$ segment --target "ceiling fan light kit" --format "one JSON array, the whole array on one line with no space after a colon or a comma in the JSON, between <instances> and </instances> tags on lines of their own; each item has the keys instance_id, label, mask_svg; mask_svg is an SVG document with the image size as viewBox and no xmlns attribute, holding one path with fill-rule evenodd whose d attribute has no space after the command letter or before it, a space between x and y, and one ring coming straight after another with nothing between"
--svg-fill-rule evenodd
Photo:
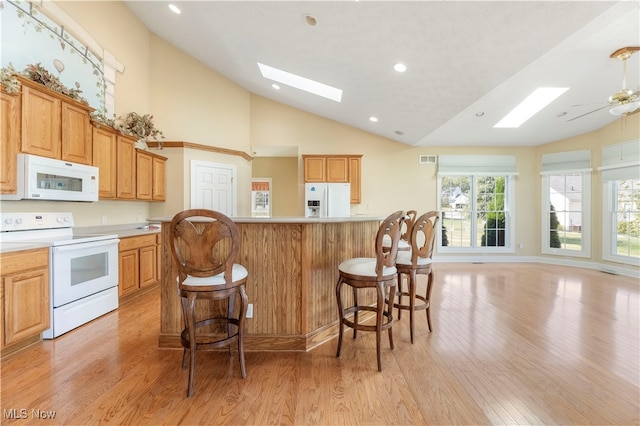
<instances>
[{"instance_id":1,"label":"ceiling fan light kit","mask_svg":"<svg viewBox=\"0 0 640 426\"><path fill-rule=\"evenodd\" d=\"M640 100L636 101L623 104L619 105L612 108L608 111L613 115L627 115L634 112L640 108Z\"/></svg>"},{"instance_id":2,"label":"ceiling fan light kit","mask_svg":"<svg viewBox=\"0 0 640 426\"><path fill-rule=\"evenodd\" d=\"M635 113L640 112L640 90L633 91L626 87L626 77L627 65L626 61L636 52L640 50L639 46L628 46L619 49L610 54L610 58L619 60L623 62L623 70L622 89L609 97L608 101L605 105L570 119L566 122L570 122L609 107L610 114L617 116L626 116Z\"/></svg>"}]
</instances>

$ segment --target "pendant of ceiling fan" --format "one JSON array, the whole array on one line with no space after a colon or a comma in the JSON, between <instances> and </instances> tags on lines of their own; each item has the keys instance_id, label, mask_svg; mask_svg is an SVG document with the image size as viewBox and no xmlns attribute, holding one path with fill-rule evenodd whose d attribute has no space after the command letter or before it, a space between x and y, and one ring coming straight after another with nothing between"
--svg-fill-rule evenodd
<instances>
[{"instance_id":1,"label":"pendant of ceiling fan","mask_svg":"<svg viewBox=\"0 0 640 426\"><path fill-rule=\"evenodd\" d=\"M634 91L627 89L626 84L627 61L636 51L640 50L640 47L624 47L613 52L609 57L618 59L623 62L623 73L622 90L609 97L609 103L617 105L608 111L613 115L627 115L636 111L640 108L640 95L639 91Z\"/></svg>"},{"instance_id":2,"label":"pendant of ceiling fan","mask_svg":"<svg viewBox=\"0 0 640 426\"><path fill-rule=\"evenodd\" d=\"M609 107L613 106L609 111L612 115L619 116L626 116L640 112L640 90L633 91L626 87L626 75L627 65L626 61L636 52L640 50L640 47L634 46L628 46L617 50L610 55L610 58L618 59L623 62L623 72L622 89L609 97L607 104L598 108L568 120L570 122Z\"/></svg>"}]
</instances>

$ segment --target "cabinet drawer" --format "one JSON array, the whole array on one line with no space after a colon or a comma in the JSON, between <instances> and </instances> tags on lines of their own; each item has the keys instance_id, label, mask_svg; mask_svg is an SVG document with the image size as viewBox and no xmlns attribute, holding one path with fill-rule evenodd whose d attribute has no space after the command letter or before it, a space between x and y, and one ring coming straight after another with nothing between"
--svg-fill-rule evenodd
<instances>
[{"instance_id":1,"label":"cabinet drawer","mask_svg":"<svg viewBox=\"0 0 640 426\"><path fill-rule=\"evenodd\" d=\"M2 268L2 274L4 275L40 268L48 268L49 262L49 248L40 248L42 249L37 249L3 253L0 257L0 261Z\"/></svg>"},{"instance_id":2,"label":"cabinet drawer","mask_svg":"<svg viewBox=\"0 0 640 426\"><path fill-rule=\"evenodd\" d=\"M119 251L131 250L132 249L156 245L156 234L151 234L153 235L148 235L132 237L122 238L120 240L119 247Z\"/></svg>"}]
</instances>

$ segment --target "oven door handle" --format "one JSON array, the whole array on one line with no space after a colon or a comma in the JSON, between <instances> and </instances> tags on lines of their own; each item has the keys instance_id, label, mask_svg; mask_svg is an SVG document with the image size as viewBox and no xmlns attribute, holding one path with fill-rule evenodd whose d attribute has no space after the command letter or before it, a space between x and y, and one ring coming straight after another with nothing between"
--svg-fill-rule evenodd
<instances>
[{"instance_id":1,"label":"oven door handle","mask_svg":"<svg viewBox=\"0 0 640 426\"><path fill-rule=\"evenodd\" d=\"M107 240L103 240L91 242L72 244L61 246L57 246L53 247L54 252L60 253L73 251L77 251L78 249L83 250L113 245L117 246L120 240L118 239L109 239Z\"/></svg>"}]
</instances>

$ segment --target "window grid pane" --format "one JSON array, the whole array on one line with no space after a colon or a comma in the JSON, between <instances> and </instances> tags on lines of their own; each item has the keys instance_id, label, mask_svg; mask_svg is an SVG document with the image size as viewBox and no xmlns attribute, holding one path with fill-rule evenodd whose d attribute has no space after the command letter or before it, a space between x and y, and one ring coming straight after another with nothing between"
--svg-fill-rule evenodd
<instances>
[{"instance_id":1,"label":"window grid pane","mask_svg":"<svg viewBox=\"0 0 640 426\"><path fill-rule=\"evenodd\" d=\"M579 174L557 174L549 176L549 182L550 206L548 214L549 220L549 229L550 233L549 244L550 248L557 248L572 251L578 251L582 250L582 219L583 215L582 190L582 181L583 177L581 173Z\"/></svg>"},{"instance_id":2,"label":"window grid pane","mask_svg":"<svg viewBox=\"0 0 640 426\"><path fill-rule=\"evenodd\" d=\"M614 255L636 258L640 258L640 180L636 179L629 180L619 180L614 182L614 208L612 214L614 222L613 232L615 245L614 246Z\"/></svg>"},{"instance_id":3,"label":"window grid pane","mask_svg":"<svg viewBox=\"0 0 640 426\"><path fill-rule=\"evenodd\" d=\"M480 177L468 176L443 176L441 182L442 238L442 246L466 248L491 247L504 247L507 241L506 216L506 176L484 176Z\"/></svg>"},{"instance_id":4,"label":"window grid pane","mask_svg":"<svg viewBox=\"0 0 640 426\"><path fill-rule=\"evenodd\" d=\"M471 247L471 207L469 202L470 198L471 182L469 176L448 176L442 178L441 191L441 202L443 218L442 224L443 230L442 244L452 247Z\"/></svg>"}]
</instances>

